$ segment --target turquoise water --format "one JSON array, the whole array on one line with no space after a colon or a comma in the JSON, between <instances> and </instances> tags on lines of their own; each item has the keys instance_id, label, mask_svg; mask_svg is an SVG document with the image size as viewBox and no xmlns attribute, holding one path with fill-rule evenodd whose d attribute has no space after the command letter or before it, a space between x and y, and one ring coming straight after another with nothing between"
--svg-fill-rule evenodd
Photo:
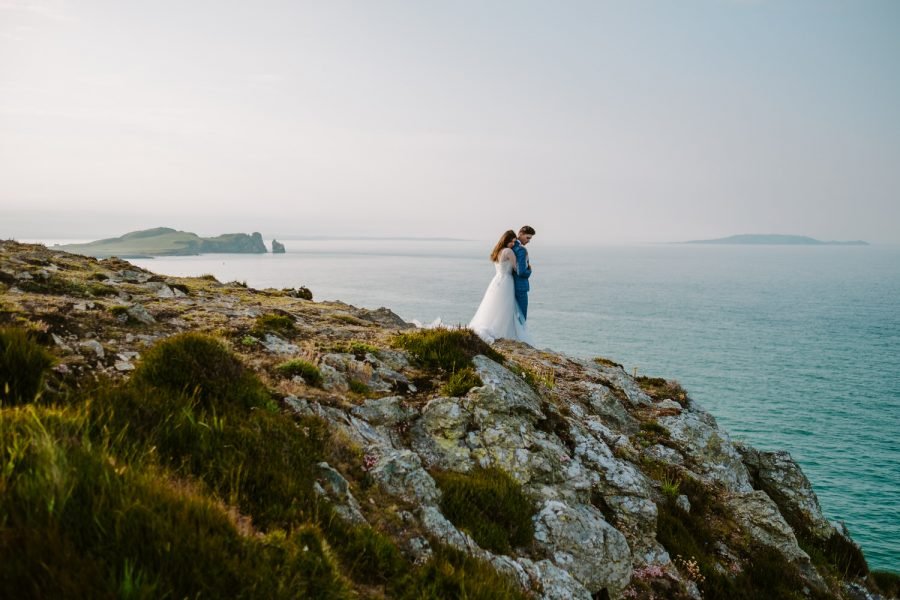
<instances>
[{"instance_id":1,"label":"turquoise water","mask_svg":"<svg viewBox=\"0 0 900 600\"><path fill-rule=\"evenodd\" d=\"M534 268L528 323L540 346L581 356L607 356L643 374L676 378L735 436L763 449L787 449L801 464L813 484L828 517L845 521L873 567L900 571L900 329L900 247L761 247L660 245L623 247L567 248L542 245L538 237L529 248ZM387 306L406 319L429 322L439 317L447 324L469 321L494 270L486 258L490 242L286 241L288 254L276 256L214 255L133 261L156 272L182 275L215 274L222 280L242 280L255 287L308 285L317 299L337 299L363 307Z\"/></svg>"}]
</instances>

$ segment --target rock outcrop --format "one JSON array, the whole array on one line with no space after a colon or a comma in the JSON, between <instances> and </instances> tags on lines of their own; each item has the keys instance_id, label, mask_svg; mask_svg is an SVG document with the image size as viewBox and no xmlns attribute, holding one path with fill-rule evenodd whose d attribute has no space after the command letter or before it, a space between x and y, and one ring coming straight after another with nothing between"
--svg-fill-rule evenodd
<instances>
[{"instance_id":1,"label":"rock outcrop","mask_svg":"<svg viewBox=\"0 0 900 600\"><path fill-rule=\"evenodd\" d=\"M281 243L274 239L272 241L272 254L284 254L286 250L284 244Z\"/></svg>"},{"instance_id":2,"label":"rock outcrop","mask_svg":"<svg viewBox=\"0 0 900 600\"><path fill-rule=\"evenodd\" d=\"M209 280L158 276L119 260L97 261L11 241L0 243L0 319L41 329L59 357L55 386L78 376L127 378L140 354L159 339L191 329L226 332L231 344L261 373L273 373L275 365L292 358L315 362L322 378L318 386L301 376L269 382L285 411L320 418L339 437L358 449L367 484L375 485L386 502L362 501L359 475L335 463L320 462L315 493L332 504L338 516L354 526L374 527L389 510L391 523L404 532L398 542L418 565L433 555L436 540L489 563L535 598L695 598L704 591L703 573L725 585L743 585L742 574L754 568L760 548L779 557L773 568L786 570L821 598L843 598L866 581L849 579L836 564L811 559L798 540L831 540L837 531L824 517L809 481L787 452L764 452L733 442L713 417L683 393L648 385L608 361L589 361L501 340L493 346L503 359L479 354L470 360L478 385L448 394L442 382L448 374L427 369L393 342L411 327L388 309L366 310L339 303L317 303L298 298L292 290L256 290ZM482 547L465 527L458 526L444 513L437 473L472 473L489 466L506 472L533 502L533 544L501 553ZM278 331L260 330L260 315L288 317L290 328ZM253 246L262 239L256 234L246 242Z\"/></svg>"}]
</instances>

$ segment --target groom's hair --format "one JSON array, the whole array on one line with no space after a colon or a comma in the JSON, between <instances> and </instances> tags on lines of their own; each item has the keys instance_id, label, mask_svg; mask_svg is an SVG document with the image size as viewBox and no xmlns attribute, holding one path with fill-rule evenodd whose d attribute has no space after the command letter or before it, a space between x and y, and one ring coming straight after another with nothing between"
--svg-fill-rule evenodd
<instances>
[{"instance_id":1,"label":"groom's hair","mask_svg":"<svg viewBox=\"0 0 900 600\"><path fill-rule=\"evenodd\" d=\"M535 235L535 231L532 227L528 225L525 225L520 228L519 233L519 234L534 235Z\"/></svg>"}]
</instances>

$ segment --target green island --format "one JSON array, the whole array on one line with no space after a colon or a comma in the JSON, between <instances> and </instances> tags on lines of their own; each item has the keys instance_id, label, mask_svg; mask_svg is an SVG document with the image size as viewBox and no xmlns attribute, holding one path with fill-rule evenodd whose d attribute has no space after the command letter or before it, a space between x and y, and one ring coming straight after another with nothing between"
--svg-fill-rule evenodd
<instances>
[{"instance_id":1,"label":"green island","mask_svg":"<svg viewBox=\"0 0 900 600\"><path fill-rule=\"evenodd\" d=\"M673 379L631 376L614 360L576 358L506 340L488 346L468 329L416 329L387 309L364 309L338 302L316 302L308 289L257 289L213 277L185 278L154 274L119 258L96 259L36 245L0 240L0 598L75 598L575 599L840 600L897 596L900 575L871 570L847 528L824 518L809 480L787 452L759 450L735 440Z\"/></svg>"},{"instance_id":2,"label":"green island","mask_svg":"<svg viewBox=\"0 0 900 600\"><path fill-rule=\"evenodd\" d=\"M184 256L208 253L266 253L267 249L260 233L231 233L209 238L201 237L194 233L176 230L172 228L159 227L150 229L131 232L115 238L109 238L81 244L58 245L53 248L77 254L99 258L106 258L115 256L123 258L147 258L157 256Z\"/></svg>"}]
</instances>

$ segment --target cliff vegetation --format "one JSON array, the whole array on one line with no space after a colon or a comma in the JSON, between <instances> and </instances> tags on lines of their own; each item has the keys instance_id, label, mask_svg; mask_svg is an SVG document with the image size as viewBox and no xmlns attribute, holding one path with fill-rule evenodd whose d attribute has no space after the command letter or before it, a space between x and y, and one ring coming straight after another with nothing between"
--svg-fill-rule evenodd
<instances>
[{"instance_id":1,"label":"cliff vegetation","mask_svg":"<svg viewBox=\"0 0 900 600\"><path fill-rule=\"evenodd\" d=\"M609 359L584 360L505 341L489 347L467 330L416 330L386 309L366 310L336 302L313 302L307 289L255 290L237 282L155 275L119 259L96 259L6 240L0 247L0 597L159 598L163 597L328 598L694 598L853 599L897 596L897 576L870 572L861 551L844 527L824 519L811 485L787 452L764 452L733 441L678 383L660 378L633 378Z\"/></svg>"}]
</instances>

